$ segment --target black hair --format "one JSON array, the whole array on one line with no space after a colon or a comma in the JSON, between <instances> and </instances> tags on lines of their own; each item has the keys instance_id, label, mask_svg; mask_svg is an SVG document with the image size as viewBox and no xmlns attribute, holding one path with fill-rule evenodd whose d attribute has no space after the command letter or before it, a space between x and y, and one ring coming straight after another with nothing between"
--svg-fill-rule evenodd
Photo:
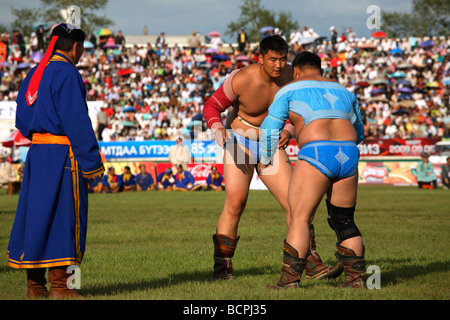
<instances>
[{"instance_id":1,"label":"black hair","mask_svg":"<svg viewBox=\"0 0 450 320\"><path fill-rule=\"evenodd\" d=\"M260 54L264 56L266 54L270 51L275 51L275 52L287 54L289 49L288 45L284 39L281 36L277 35L269 35L262 39L259 45L260 50Z\"/></svg>"},{"instance_id":2,"label":"black hair","mask_svg":"<svg viewBox=\"0 0 450 320\"><path fill-rule=\"evenodd\" d=\"M68 38L60 37L59 37L56 42L55 45L55 50L60 50L65 52L70 51L73 47L73 46L76 41Z\"/></svg>"},{"instance_id":3,"label":"black hair","mask_svg":"<svg viewBox=\"0 0 450 320\"><path fill-rule=\"evenodd\" d=\"M315 68L321 70L321 60L319 56L315 54L308 51L303 51L297 55L294 59L292 63L293 68L298 67L301 71L304 67Z\"/></svg>"}]
</instances>

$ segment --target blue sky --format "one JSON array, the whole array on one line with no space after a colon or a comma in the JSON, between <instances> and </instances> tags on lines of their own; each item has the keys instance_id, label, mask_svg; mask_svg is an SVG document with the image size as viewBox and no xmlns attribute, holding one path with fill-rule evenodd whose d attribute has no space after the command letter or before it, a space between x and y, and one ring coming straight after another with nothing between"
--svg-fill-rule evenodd
<instances>
[{"instance_id":1,"label":"blue sky","mask_svg":"<svg viewBox=\"0 0 450 320\"><path fill-rule=\"evenodd\" d=\"M194 30L204 34L214 30L224 34L229 22L237 20L240 14L239 7L243 0L109 0L108 4L104 11L97 13L107 15L111 20L115 21L115 25L109 28L114 31L122 30L124 34L141 34L145 24L147 25L149 34L158 34L162 32L169 34L187 34ZM410 11L411 0L276 0L261 0L261 6L273 12L287 11L292 13L292 17L298 21L301 27L307 26L323 36L329 36L329 27L334 25L339 34L349 27L353 27L358 36L369 37L372 31L366 27L366 22L370 15L367 11L368 6L376 5L385 11ZM8 25L14 18L11 14L11 6L18 8L28 7L37 9L42 3L38 0L0 0L0 22ZM225 40L231 40L224 36Z\"/></svg>"}]
</instances>

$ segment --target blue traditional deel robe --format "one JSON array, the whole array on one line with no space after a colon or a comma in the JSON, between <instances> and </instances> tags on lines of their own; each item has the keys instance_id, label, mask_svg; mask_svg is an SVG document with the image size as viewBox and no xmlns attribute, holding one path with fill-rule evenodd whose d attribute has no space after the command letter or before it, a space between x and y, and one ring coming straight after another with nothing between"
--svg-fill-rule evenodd
<instances>
[{"instance_id":1,"label":"blue traditional deel robe","mask_svg":"<svg viewBox=\"0 0 450 320\"><path fill-rule=\"evenodd\" d=\"M158 187L162 185L164 189L165 189L174 185L175 184L175 180L172 175L167 175L164 171L157 176L157 181Z\"/></svg>"},{"instance_id":2,"label":"blue traditional deel robe","mask_svg":"<svg viewBox=\"0 0 450 320\"><path fill-rule=\"evenodd\" d=\"M88 179L102 174L104 170L99 148L88 112L86 100L86 90L80 74L69 58L61 52L56 51L45 68L39 87L37 101L31 106L27 106L25 94L32 76L37 68L32 68L22 83L17 97L16 126L25 137L33 141L33 133L39 133L66 136L71 144L42 144L32 143L27 154L22 186L20 194L15 218L11 232L7 255L9 266L16 268L38 268L81 264L85 250L88 208Z\"/></svg>"},{"instance_id":3,"label":"blue traditional deel robe","mask_svg":"<svg viewBox=\"0 0 450 320\"><path fill-rule=\"evenodd\" d=\"M131 186L135 187L136 183L136 180L135 175L130 173L131 174L123 174L119 176L119 178L121 182L121 186L123 187L127 186Z\"/></svg>"},{"instance_id":4,"label":"blue traditional deel robe","mask_svg":"<svg viewBox=\"0 0 450 320\"><path fill-rule=\"evenodd\" d=\"M100 184L102 183L102 180L100 176L98 176L93 179L89 179L88 184L88 188L90 192L96 192L96 189L98 189Z\"/></svg>"},{"instance_id":5,"label":"blue traditional deel robe","mask_svg":"<svg viewBox=\"0 0 450 320\"><path fill-rule=\"evenodd\" d=\"M208 187L209 186L213 185L216 186L222 186L223 178L222 173L221 175L218 171L216 174L210 173L208 176L206 182Z\"/></svg>"},{"instance_id":6,"label":"blue traditional deel robe","mask_svg":"<svg viewBox=\"0 0 450 320\"><path fill-rule=\"evenodd\" d=\"M176 183L175 181L175 186L174 190L181 190L186 191L193 190L191 191L201 188L201 184L196 184L195 181L194 176L188 171L184 171L180 174L181 173L177 173L175 176Z\"/></svg>"},{"instance_id":7,"label":"blue traditional deel robe","mask_svg":"<svg viewBox=\"0 0 450 320\"><path fill-rule=\"evenodd\" d=\"M146 191L150 186L154 184L153 178L151 174L147 173L144 175L140 173L136 175L136 185L138 185L140 186L142 190Z\"/></svg>"},{"instance_id":8,"label":"blue traditional deel robe","mask_svg":"<svg viewBox=\"0 0 450 320\"><path fill-rule=\"evenodd\" d=\"M117 187L119 187L119 189L122 185L122 180L119 175L113 174L115 175L108 174L106 175L104 175L102 182L104 187L106 187L110 189L111 190Z\"/></svg>"}]
</instances>

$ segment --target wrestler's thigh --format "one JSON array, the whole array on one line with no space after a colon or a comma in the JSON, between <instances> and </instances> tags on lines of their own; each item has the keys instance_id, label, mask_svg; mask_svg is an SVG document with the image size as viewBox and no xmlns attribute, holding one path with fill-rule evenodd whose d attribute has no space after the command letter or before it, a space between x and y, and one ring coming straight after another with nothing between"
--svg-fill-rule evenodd
<instances>
[{"instance_id":1,"label":"wrestler's thigh","mask_svg":"<svg viewBox=\"0 0 450 320\"><path fill-rule=\"evenodd\" d=\"M300 217L308 219L311 214L313 214L318 205L328 189L330 185L330 180L316 168L307 162L302 160L298 160L294 168L291 180L290 180L288 197L291 210L291 218Z\"/></svg>"},{"instance_id":2,"label":"wrestler's thigh","mask_svg":"<svg viewBox=\"0 0 450 320\"><path fill-rule=\"evenodd\" d=\"M350 177L343 179L337 181L332 184L327 194L328 200L334 205L340 207L351 207L356 204L358 183L358 173Z\"/></svg>"},{"instance_id":3,"label":"wrestler's thigh","mask_svg":"<svg viewBox=\"0 0 450 320\"><path fill-rule=\"evenodd\" d=\"M277 200L281 203L283 207L288 207L288 193L289 183L293 172L293 168L288 156L284 150L277 150L274 157L274 161L273 165L264 170L263 174L259 176L261 180Z\"/></svg>"},{"instance_id":4,"label":"wrestler's thigh","mask_svg":"<svg viewBox=\"0 0 450 320\"><path fill-rule=\"evenodd\" d=\"M237 152L231 153L227 150L224 151L224 178L226 187L225 192L226 197L225 201L230 200L235 200L241 199L246 200L248 195L249 189L250 184L253 176L255 165L247 163L242 162L242 154L244 151L238 146L236 147L238 148Z\"/></svg>"}]
</instances>

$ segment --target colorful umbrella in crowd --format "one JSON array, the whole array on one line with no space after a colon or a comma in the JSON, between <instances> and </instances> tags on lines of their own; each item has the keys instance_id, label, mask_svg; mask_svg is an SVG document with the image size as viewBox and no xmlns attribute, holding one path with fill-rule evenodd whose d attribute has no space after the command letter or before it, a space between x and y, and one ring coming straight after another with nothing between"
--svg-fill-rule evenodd
<instances>
[{"instance_id":1,"label":"colorful umbrella in crowd","mask_svg":"<svg viewBox=\"0 0 450 320\"><path fill-rule=\"evenodd\" d=\"M390 49L390 53L395 55L396 54L403 54L403 50L397 47L398 48L395 48L391 50Z\"/></svg>"},{"instance_id":2,"label":"colorful umbrella in crowd","mask_svg":"<svg viewBox=\"0 0 450 320\"><path fill-rule=\"evenodd\" d=\"M380 94L385 92L385 90L380 88L376 88L378 89L374 89L369 93L374 94Z\"/></svg>"},{"instance_id":3,"label":"colorful umbrella in crowd","mask_svg":"<svg viewBox=\"0 0 450 320\"><path fill-rule=\"evenodd\" d=\"M428 83L427 82L426 87L433 88L439 88L443 86L437 81L433 81Z\"/></svg>"},{"instance_id":4,"label":"colorful umbrella in crowd","mask_svg":"<svg viewBox=\"0 0 450 320\"><path fill-rule=\"evenodd\" d=\"M41 51L35 51L31 54L30 59L35 63L39 63L42 59L44 55L45 54Z\"/></svg>"},{"instance_id":5,"label":"colorful umbrella in crowd","mask_svg":"<svg viewBox=\"0 0 450 320\"><path fill-rule=\"evenodd\" d=\"M111 36L110 38L108 38L107 42L104 46L104 48L117 48L120 46L116 44L115 44L114 40Z\"/></svg>"},{"instance_id":6,"label":"colorful umbrella in crowd","mask_svg":"<svg viewBox=\"0 0 450 320\"><path fill-rule=\"evenodd\" d=\"M422 42L418 45L422 48L425 48L434 46L435 44L436 43L431 40L427 40Z\"/></svg>"},{"instance_id":7,"label":"colorful umbrella in crowd","mask_svg":"<svg viewBox=\"0 0 450 320\"><path fill-rule=\"evenodd\" d=\"M225 61L230 60L230 57L226 55L216 55L212 56L212 59L215 60Z\"/></svg>"},{"instance_id":8,"label":"colorful umbrella in crowd","mask_svg":"<svg viewBox=\"0 0 450 320\"><path fill-rule=\"evenodd\" d=\"M274 27L270 26L265 26L258 30L258 32L263 34L267 32L272 32L274 29Z\"/></svg>"},{"instance_id":9,"label":"colorful umbrella in crowd","mask_svg":"<svg viewBox=\"0 0 450 320\"><path fill-rule=\"evenodd\" d=\"M7 147L11 148L15 145L16 146L29 146L31 145L31 141L26 138L21 134L19 130L14 130L7 139L2 142L3 147Z\"/></svg>"},{"instance_id":10,"label":"colorful umbrella in crowd","mask_svg":"<svg viewBox=\"0 0 450 320\"><path fill-rule=\"evenodd\" d=\"M373 83L371 84L376 85L383 85L388 84L388 81L387 81L383 79L377 79L371 82Z\"/></svg>"},{"instance_id":11,"label":"colorful umbrella in crowd","mask_svg":"<svg viewBox=\"0 0 450 320\"><path fill-rule=\"evenodd\" d=\"M85 49L92 49L94 48L94 44L90 41L86 40L83 45Z\"/></svg>"},{"instance_id":12,"label":"colorful umbrella in crowd","mask_svg":"<svg viewBox=\"0 0 450 320\"><path fill-rule=\"evenodd\" d=\"M373 50L377 48L377 45L376 44L368 43L363 43L358 46L358 48L365 50Z\"/></svg>"},{"instance_id":13,"label":"colorful umbrella in crowd","mask_svg":"<svg viewBox=\"0 0 450 320\"><path fill-rule=\"evenodd\" d=\"M411 93L409 94L413 93L413 90L411 88L407 87L402 87L400 88L396 91L403 93Z\"/></svg>"},{"instance_id":14,"label":"colorful umbrella in crowd","mask_svg":"<svg viewBox=\"0 0 450 320\"><path fill-rule=\"evenodd\" d=\"M26 62L21 63L17 64L16 69L23 69L30 68L31 66L31 64Z\"/></svg>"},{"instance_id":15,"label":"colorful umbrella in crowd","mask_svg":"<svg viewBox=\"0 0 450 320\"><path fill-rule=\"evenodd\" d=\"M387 33L383 31L377 31L371 34L372 38L383 38L387 37Z\"/></svg>"},{"instance_id":16,"label":"colorful umbrella in crowd","mask_svg":"<svg viewBox=\"0 0 450 320\"><path fill-rule=\"evenodd\" d=\"M234 59L237 61L249 61L249 58L247 56L241 55L239 56L238 56Z\"/></svg>"},{"instance_id":17,"label":"colorful umbrella in crowd","mask_svg":"<svg viewBox=\"0 0 450 320\"><path fill-rule=\"evenodd\" d=\"M112 31L108 29L104 28L102 28L100 29L96 32L97 37L98 36L107 36L112 34Z\"/></svg>"},{"instance_id":18,"label":"colorful umbrella in crowd","mask_svg":"<svg viewBox=\"0 0 450 320\"><path fill-rule=\"evenodd\" d=\"M131 74L134 71L130 68L123 68L125 69L121 69L117 71L117 75L122 76Z\"/></svg>"},{"instance_id":19,"label":"colorful umbrella in crowd","mask_svg":"<svg viewBox=\"0 0 450 320\"><path fill-rule=\"evenodd\" d=\"M0 67L11 67L13 64L7 61L2 61L4 62L0 62Z\"/></svg>"},{"instance_id":20,"label":"colorful umbrella in crowd","mask_svg":"<svg viewBox=\"0 0 450 320\"><path fill-rule=\"evenodd\" d=\"M397 85L407 86L411 86L412 85L411 82L405 79L401 79L397 80Z\"/></svg>"},{"instance_id":21,"label":"colorful umbrella in crowd","mask_svg":"<svg viewBox=\"0 0 450 320\"><path fill-rule=\"evenodd\" d=\"M124 113L131 112L136 112L136 109L134 107L130 106L131 107L126 107L122 110Z\"/></svg>"},{"instance_id":22,"label":"colorful umbrella in crowd","mask_svg":"<svg viewBox=\"0 0 450 320\"><path fill-rule=\"evenodd\" d=\"M216 31L212 31L208 33L208 36L211 37L219 37L222 35L218 32Z\"/></svg>"},{"instance_id":23,"label":"colorful umbrella in crowd","mask_svg":"<svg viewBox=\"0 0 450 320\"><path fill-rule=\"evenodd\" d=\"M390 76L390 77L395 78L405 78L406 76L406 74L405 73L400 71L397 71L393 73Z\"/></svg>"},{"instance_id":24,"label":"colorful umbrella in crowd","mask_svg":"<svg viewBox=\"0 0 450 320\"><path fill-rule=\"evenodd\" d=\"M403 107L410 108L415 106L415 101L413 100L403 100L398 102L399 106Z\"/></svg>"},{"instance_id":25,"label":"colorful umbrella in crowd","mask_svg":"<svg viewBox=\"0 0 450 320\"><path fill-rule=\"evenodd\" d=\"M356 83L357 86L365 88L365 87L369 87L370 85L368 82L364 81L360 81Z\"/></svg>"}]
</instances>

